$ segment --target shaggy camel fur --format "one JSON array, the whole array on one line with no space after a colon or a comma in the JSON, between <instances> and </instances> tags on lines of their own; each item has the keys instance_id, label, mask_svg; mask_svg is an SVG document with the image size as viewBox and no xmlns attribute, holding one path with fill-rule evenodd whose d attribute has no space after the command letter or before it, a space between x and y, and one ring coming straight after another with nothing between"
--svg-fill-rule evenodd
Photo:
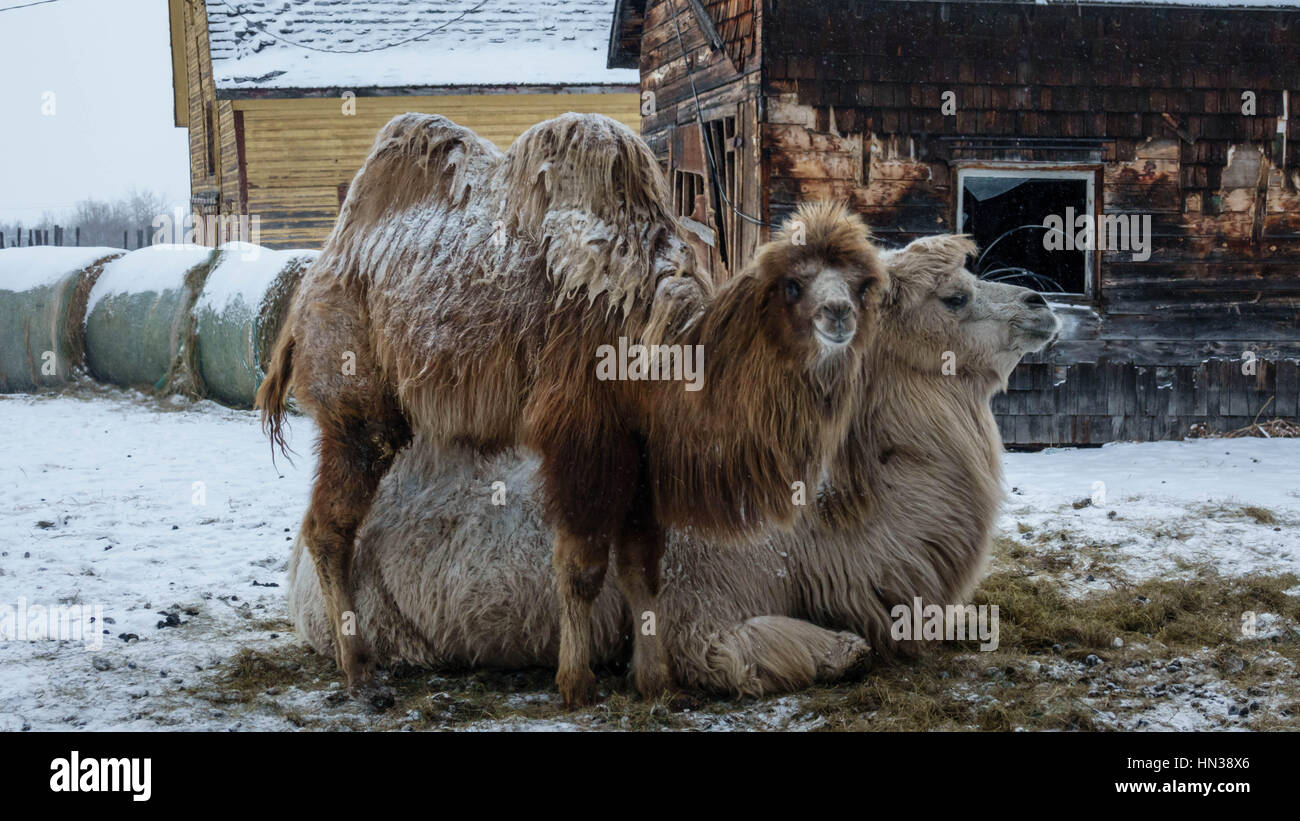
<instances>
[{"instance_id":1,"label":"shaggy camel fur","mask_svg":"<svg viewBox=\"0 0 1300 821\"><path fill-rule=\"evenodd\" d=\"M414 436L436 445L467 444L487 454L521 444L540 454L540 488L548 521L553 523L561 649L556 680L567 704L587 703L595 689L589 662L592 602L601 590L613 545L618 585L633 613L656 613L664 527L693 527L724 538L773 522L789 525L799 509L789 501L796 482L812 486L844 434L886 276L861 221L839 205L804 206L746 270L718 290L694 270L691 254L669 210L665 180L650 149L626 127L600 115L568 115L533 126L504 153L442 117L407 114L386 125L353 184L322 254L305 273L257 399L265 424L277 442L290 389L319 426L319 472L302 530L326 597L338 661L352 692L383 699L365 637L375 631L353 606L353 537L394 454ZM688 391L680 381L603 380L597 366L602 348L620 343L700 346L705 356L703 390ZM663 644L654 632L638 633L632 665L640 692L654 696L672 685Z\"/></svg>"},{"instance_id":2,"label":"shaggy camel fur","mask_svg":"<svg viewBox=\"0 0 1300 821\"><path fill-rule=\"evenodd\" d=\"M1024 354L1045 346L1059 324L1037 292L977 280L962 267L975 246L962 236L926 238L885 256L892 278L881 328L864 364L872 376L863 386L851 429L818 498L819 515L802 517L792 532L768 531L730 545L713 545L689 531L670 531L660 611L674 679L680 684L724 693L758 695L788 691L840 677L870 660L872 647L886 656L915 649L891 635L891 608L919 597L927 604L965 603L989 554L993 524L1000 501L1000 440L988 402ZM358 604L375 633L379 657L386 663L444 666L520 667L556 665L558 628L536 458L514 451L488 457L462 448L439 449L416 443L398 456L360 533L357 566ZM300 538L289 565L289 608L299 631L319 652L329 653L332 641L320 590ZM595 605L593 648L602 662L620 661L640 622L613 595L603 594Z\"/></svg>"}]
</instances>

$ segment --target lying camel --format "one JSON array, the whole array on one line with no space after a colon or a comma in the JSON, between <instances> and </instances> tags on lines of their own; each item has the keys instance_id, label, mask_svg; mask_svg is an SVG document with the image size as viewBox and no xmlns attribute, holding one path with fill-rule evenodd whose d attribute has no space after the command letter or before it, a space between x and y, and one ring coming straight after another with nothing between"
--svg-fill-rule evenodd
<instances>
[{"instance_id":1,"label":"lying camel","mask_svg":"<svg viewBox=\"0 0 1300 821\"><path fill-rule=\"evenodd\" d=\"M885 277L860 218L836 204L804 205L744 271L717 290L698 272L671 210L665 179L650 149L628 128L602 115L565 115L529 128L505 153L441 116L406 114L386 125L352 184L333 231L297 290L257 399L266 428L279 443L290 390L318 425L318 474L302 529L330 615L337 661L352 692L382 703L389 696L372 682L371 621L352 601L354 536L395 453L413 439L492 452L522 444L540 455L538 494L553 529L558 598L547 599L560 618L557 682L567 704L585 704L595 689L589 659L592 602L602 589L612 550L617 584L634 612L656 613L665 527L693 527L717 536L733 536L769 523L790 524L801 510L790 502L791 486L814 484L845 430ZM704 352L702 391L681 382L604 378L601 351L641 343ZM672 685L667 656L656 632L638 633L632 666L639 691L653 697Z\"/></svg>"},{"instance_id":2,"label":"lying camel","mask_svg":"<svg viewBox=\"0 0 1300 821\"><path fill-rule=\"evenodd\" d=\"M800 518L793 532L770 531L726 545L707 542L688 530L669 532L659 616L674 679L680 684L722 693L756 695L779 693L838 678L874 657L913 651L916 644L891 636L891 609L897 604L963 604L978 581L989 554L995 516L1001 501L1000 439L988 402L1024 354L1043 348L1059 327L1043 297L1028 289L976 280L963 266L974 245L964 237L937 235L884 255L891 279L879 332L866 357L872 379L862 384L852 427L815 500L816 514ZM542 517L537 458L513 450L492 456L416 443L397 457L360 532L356 570L357 603L371 627L380 660L432 666L519 667L556 665L558 650L555 580L547 560L550 535ZM300 537L289 564L289 607L300 634L320 653L332 653L331 636L317 579ZM627 637L648 625L607 590L595 601L592 642L595 657L608 663L625 657Z\"/></svg>"}]
</instances>

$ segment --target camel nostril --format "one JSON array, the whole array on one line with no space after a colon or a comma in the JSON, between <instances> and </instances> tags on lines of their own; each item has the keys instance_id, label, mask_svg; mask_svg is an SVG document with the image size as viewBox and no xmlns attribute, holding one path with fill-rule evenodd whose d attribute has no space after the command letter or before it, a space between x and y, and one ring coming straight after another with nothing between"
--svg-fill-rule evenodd
<instances>
[{"instance_id":1,"label":"camel nostril","mask_svg":"<svg viewBox=\"0 0 1300 821\"><path fill-rule=\"evenodd\" d=\"M849 323L852 316L852 305L847 302L837 302L827 304L822 307L822 312L826 319L838 326L843 326Z\"/></svg>"},{"instance_id":2,"label":"camel nostril","mask_svg":"<svg viewBox=\"0 0 1300 821\"><path fill-rule=\"evenodd\" d=\"M1044 309L1048 308L1048 304L1040 293L1031 291L1024 296L1023 302L1030 307L1038 309Z\"/></svg>"},{"instance_id":3,"label":"camel nostril","mask_svg":"<svg viewBox=\"0 0 1300 821\"><path fill-rule=\"evenodd\" d=\"M829 339L839 342L847 341L856 331L856 320L852 304L845 302L836 301L825 304L819 309L816 324L819 332Z\"/></svg>"}]
</instances>

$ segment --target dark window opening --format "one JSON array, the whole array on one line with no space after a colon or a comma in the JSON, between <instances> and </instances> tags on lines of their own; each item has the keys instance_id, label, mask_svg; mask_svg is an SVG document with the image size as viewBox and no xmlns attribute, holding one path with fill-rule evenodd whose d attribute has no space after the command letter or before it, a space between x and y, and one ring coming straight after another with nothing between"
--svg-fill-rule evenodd
<instances>
[{"instance_id":1,"label":"dark window opening","mask_svg":"<svg viewBox=\"0 0 1300 821\"><path fill-rule=\"evenodd\" d=\"M210 102L205 105L205 129L206 147L207 175L211 176L215 175L215 148L214 144L215 128L215 122L213 114L213 106Z\"/></svg>"},{"instance_id":2,"label":"dark window opening","mask_svg":"<svg viewBox=\"0 0 1300 821\"><path fill-rule=\"evenodd\" d=\"M675 210L677 216L689 218L706 225L708 224L707 211L707 204L704 198L704 179L701 175L677 169L674 173L673 186L673 197Z\"/></svg>"},{"instance_id":3,"label":"dark window opening","mask_svg":"<svg viewBox=\"0 0 1300 821\"><path fill-rule=\"evenodd\" d=\"M1057 233L1049 243L1044 237L1052 230L1045 225L1064 226L1064 233L1075 235L1082 229L1075 226L1074 219L1088 214L1088 180L1084 178L1054 178L1021 176L1009 171L1005 176L963 174L961 196L961 232L970 234L981 250L982 256L973 272L982 278L1006 282L1050 293L1087 294L1087 251L1078 248L1072 237L1066 241Z\"/></svg>"},{"instance_id":4,"label":"dark window opening","mask_svg":"<svg viewBox=\"0 0 1300 821\"><path fill-rule=\"evenodd\" d=\"M716 204L715 225L718 237L717 247L723 266L729 272L732 268L732 261L738 258L738 230L736 210L727 203L738 208L739 182L737 172L736 117L730 116L707 122L709 146L712 150L713 164L716 174L712 181L713 199Z\"/></svg>"}]
</instances>

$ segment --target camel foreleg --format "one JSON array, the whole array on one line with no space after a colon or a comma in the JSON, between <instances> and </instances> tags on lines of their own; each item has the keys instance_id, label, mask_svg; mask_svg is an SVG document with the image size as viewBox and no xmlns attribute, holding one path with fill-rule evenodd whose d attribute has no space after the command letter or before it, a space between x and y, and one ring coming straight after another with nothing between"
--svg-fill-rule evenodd
<instances>
[{"instance_id":1,"label":"camel foreleg","mask_svg":"<svg viewBox=\"0 0 1300 821\"><path fill-rule=\"evenodd\" d=\"M591 704L595 694L595 677L590 668L593 602L602 588L609 560L609 542L604 538L574 536L561 526L557 526L554 540L553 564L556 574L560 607L560 649L556 681L565 705L570 708Z\"/></svg>"},{"instance_id":2,"label":"camel foreleg","mask_svg":"<svg viewBox=\"0 0 1300 821\"><path fill-rule=\"evenodd\" d=\"M638 691L644 698L653 699L671 692L673 688L663 632L662 613L658 605L661 580L661 562L664 549L663 532L651 522L635 523L614 546L616 581L631 613L634 642L631 670Z\"/></svg>"},{"instance_id":3,"label":"camel foreleg","mask_svg":"<svg viewBox=\"0 0 1300 821\"><path fill-rule=\"evenodd\" d=\"M802 620L781 616L759 616L722 630L709 637L705 659L706 669L699 672L700 684L708 688L742 695L759 696L790 692L808 687L814 683L836 681L869 665L872 648L863 638L853 633L832 631Z\"/></svg>"}]
</instances>

